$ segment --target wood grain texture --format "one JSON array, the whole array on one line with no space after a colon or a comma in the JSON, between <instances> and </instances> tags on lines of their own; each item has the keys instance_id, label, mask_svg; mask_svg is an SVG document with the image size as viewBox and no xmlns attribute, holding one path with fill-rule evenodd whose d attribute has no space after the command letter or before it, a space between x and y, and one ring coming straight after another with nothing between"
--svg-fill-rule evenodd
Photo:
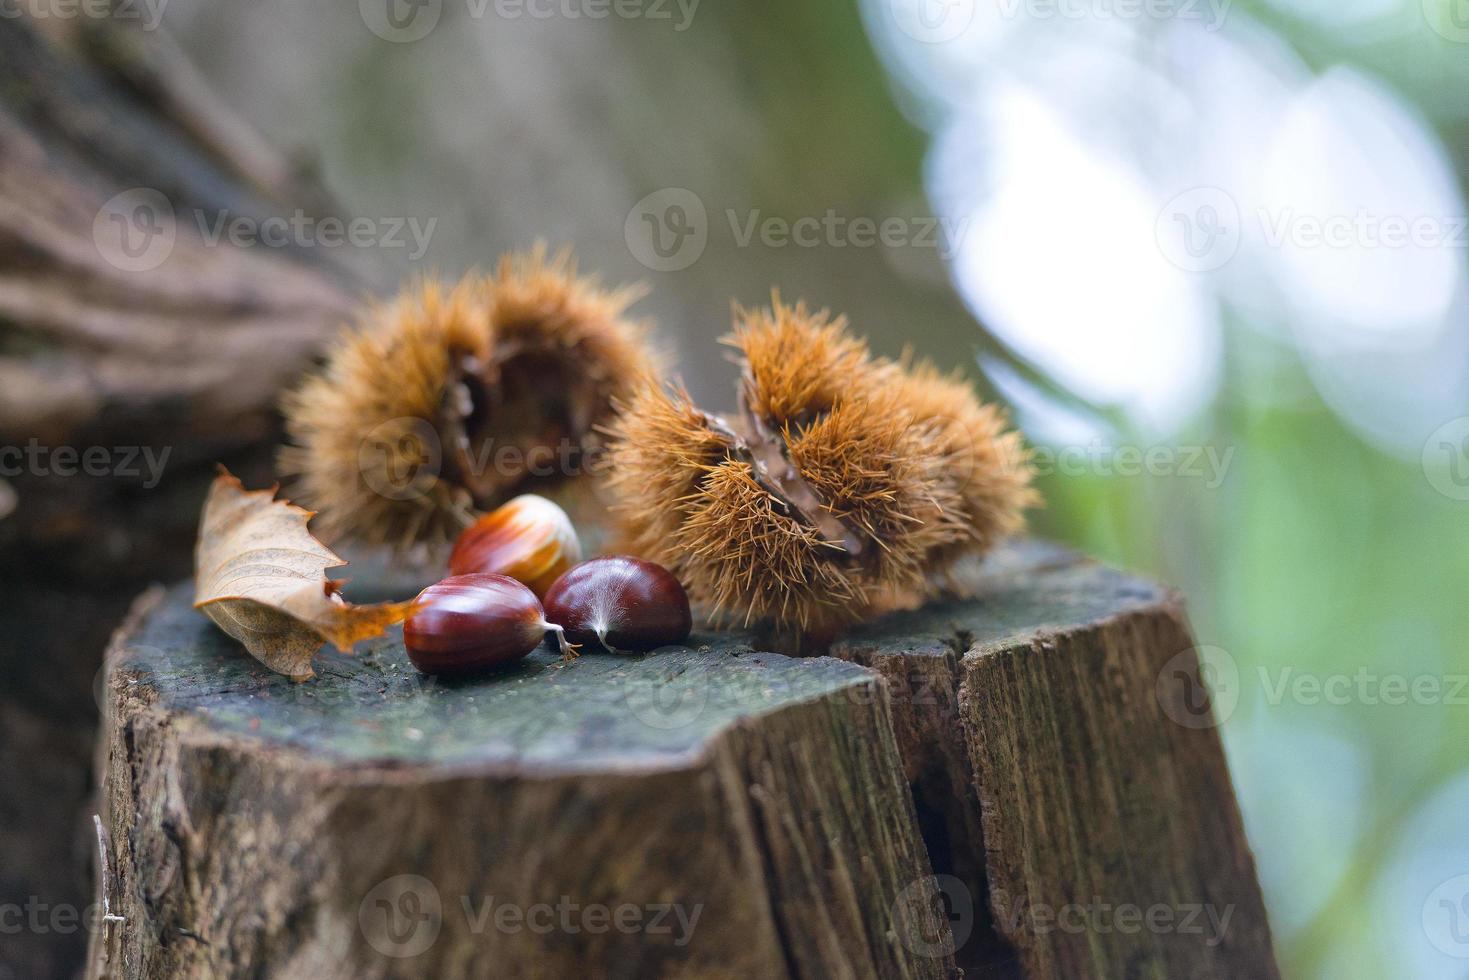
<instances>
[{"instance_id":1,"label":"wood grain texture","mask_svg":"<svg viewBox=\"0 0 1469 980\"><path fill-rule=\"evenodd\" d=\"M105 741L99 757L115 866L113 903L128 919L99 942L93 976L513 976L1068 977L1275 977L1267 922L1215 729L1173 723L1165 665L1188 664L1191 642L1173 593L1040 543L1004 547L975 573L977 597L897 614L846 637L827 658L794 659L762 652L746 633L696 633L690 645L632 657L589 654L568 665L543 651L516 668L451 682L416 675L391 635L350 657L321 657L316 682L298 685L265 671L188 607L184 590L148 596L114 642ZM693 927L589 931L580 913L542 933L513 917L558 906L683 910ZM432 906L432 942L420 949L393 940L424 935L409 927Z\"/></svg>"},{"instance_id":2,"label":"wood grain texture","mask_svg":"<svg viewBox=\"0 0 1469 980\"><path fill-rule=\"evenodd\" d=\"M222 220L323 212L329 205L309 180L237 117L181 59L161 32L144 32L126 18L23 16L20 7L0 18L0 451L0 583L9 598L0 611L0 764L14 785L0 805L0 903L85 907L92 807L89 759L98 710L93 685L107 638L143 584L186 575L202 495L220 461L258 485L271 480L271 445L278 438L275 399L356 308L365 280L326 249L242 247L206 236ZM166 201L175 237L158 264L131 265L104 249L97 233L129 193ZM6 936L0 946L0 977L72 977L82 967L82 935L47 929Z\"/></svg>"},{"instance_id":3,"label":"wood grain texture","mask_svg":"<svg viewBox=\"0 0 1469 980\"><path fill-rule=\"evenodd\" d=\"M927 905L893 907L907 884L928 873L880 682L866 670L829 658L802 661L754 651L740 635L695 635L696 645L632 657L588 654L566 665L544 650L520 666L472 679L445 681L417 675L396 638L368 645L355 657L325 656L316 682L296 685L254 664L188 607L186 594L175 589L120 636L111 673L104 785L116 855L117 904L130 923L111 934L95 975L169 977L292 976L945 976L950 958L913 953L894 928L941 934L944 925ZM643 921L672 907L658 929L597 928L580 912L546 932L477 918L488 902L525 914L544 906L638 910ZM409 928L408 906L438 909L427 948L394 945L388 927ZM406 879L417 883L410 902L392 891Z\"/></svg>"},{"instance_id":4,"label":"wood grain texture","mask_svg":"<svg viewBox=\"0 0 1469 980\"><path fill-rule=\"evenodd\" d=\"M1267 919L1221 743L1208 710L1185 702L1203 688L1191 638L1177 593L1044 543L1029 540L994 554L975 575L975 598L896 615L838 644L833 653L874 667L891 685L898 736L936 872L953 875L960 906L972 899L972 919L955 923L959 963L981 977L1277 977Z\"/></svg>"}]
</instances>

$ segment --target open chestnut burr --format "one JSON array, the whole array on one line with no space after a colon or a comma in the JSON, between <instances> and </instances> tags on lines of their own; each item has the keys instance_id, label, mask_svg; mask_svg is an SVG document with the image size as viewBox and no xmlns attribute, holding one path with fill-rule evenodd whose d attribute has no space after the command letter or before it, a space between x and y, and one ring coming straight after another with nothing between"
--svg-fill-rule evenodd
<instances>
[{"instance_id":1,"label":"open chestnut burr","mask_svg":"<svg viewBox=\"0 0 1469 980\"><path fill-rule=\"evenodd\" d=\"M402 548L448 544L481 513L525 492L550 492L586 473L590 457L602 444L597 428L610 420L615 403L655 376L657 361L643 324L626 317L627 307L642 294L640 287L605 288L578 273L568 252L550 256L539 246L532 252L504 257L493 275L468 277L452 287L425 280L412 285L392 301L369 310L330 353L324 367L283 399L290 444L280 453L281 470L298 481L292 496L318 512L316 528L327 538L344 537Z\"/></svg>"}]
</instances>

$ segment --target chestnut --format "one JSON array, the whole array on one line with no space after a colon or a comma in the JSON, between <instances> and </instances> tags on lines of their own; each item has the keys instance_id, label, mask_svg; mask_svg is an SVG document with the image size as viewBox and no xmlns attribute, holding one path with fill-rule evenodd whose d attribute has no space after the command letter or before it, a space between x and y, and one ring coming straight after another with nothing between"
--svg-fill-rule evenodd
<instances>
[{"instance_id":1,"label":"chestnut","mask_svg":"<svg viewBox=\"0 0 1469 980\"><path fill-rule=\"evenodd\" d=\"M567 651L567 640L576 645L596 642L610 651L643 651L685 640L693 628L688 596L676 577L662 566L629 555L594 558L571 568L552 585L545 598L546 619L562 628L561 640L563 653Z\"/></svg>"},{"instance_id":2,"label":"chestnut","mask_svg":"<svg viewBox=\"0 0 1469 980\"><path fill-rule=\"evenodd\" d=\"M450 577L421 591L404 622L403 639L411 662L421 671L432 674L456 674L520 660L534 650L548 630L560 634L560 628L547 623L540 602L528 586L505 575L477 573Z\"/></svg>"},{"instance_id":3,"label":"chestnut","mask_svg":"<svg viewBox=\"0 0 1469 980\"><path fill-rule=\"evenodd\" d=\"M565 511L552 500L533 494L523 494L481 517L458 536L449 559L450 574L455 576L476 573L488 573L506 575L526 584L539 598L567 570L581 560L581 548L573 525Z\"/></svg>"}]
</instances>

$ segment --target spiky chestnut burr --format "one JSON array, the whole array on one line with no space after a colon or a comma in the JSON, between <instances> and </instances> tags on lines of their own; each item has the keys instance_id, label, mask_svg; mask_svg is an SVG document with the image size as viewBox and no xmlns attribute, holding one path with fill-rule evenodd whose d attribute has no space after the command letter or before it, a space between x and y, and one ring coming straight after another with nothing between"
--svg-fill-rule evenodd
<instances>
[{"instance_id":1,"label":"spiky chestnut burr","mask_svg":"<svg viewBox=\"0 0 1469 980\"><path fill-rule=\"evenodd\" d=\"M296 497L319 512L316 527L324 535L404 548L448 543L481 512L528 490L547 490L586 470L586 460L599 446L598 426L609 421L613 399L626 396L653 376L657 362L644 325L626 318L627 307L642 294L639 286L603 290L595 280L579 276L568 251L551 256L539 245L530 252L505 256L493 275L468 277L452 287L425 280L413 284L391 302L374 307L330 354L324 368L286 396L283 404L291 443L281 452L280 469L299 480Z\"/></svg>"},{"instance_id":2,"label":"spiky chestnut burr","mask_svg":"<svg viewBox=\"0 0 1469 980\"><path fill-rule=\"evenodd\" d=\"M1036 502L1024 449L997 409L981 404L969 386L924 364L874 358L840 318L781 303L777 295L768 310L737 310L735 331L727 341L741 353L740 415L731 420L702 411L681 391L647 385L629 402L611 426L609 482L630 550L667 566L715 616L743 623L765 621L781 631L820 638L883 607L933 595L954 562L1023 527L1023 509Z\"/></svg>"}]
</instances>

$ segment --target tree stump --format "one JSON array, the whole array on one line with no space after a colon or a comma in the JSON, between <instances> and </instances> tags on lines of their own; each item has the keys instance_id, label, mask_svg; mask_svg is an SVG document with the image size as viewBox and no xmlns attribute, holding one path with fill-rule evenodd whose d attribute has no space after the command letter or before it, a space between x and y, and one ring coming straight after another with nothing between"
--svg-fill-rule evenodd
<instances>
[{"instance_id":1,"label":"tree stump","mask_svg":"<svg viewBox=\"0 0 1469 980\"><path fill-rule=\"evenodd\" d=\"M1174 594L1038 542L1020 542L995 553L980 570L977 597L890 616L839 641L830 657L795 659L763 651L751 634L696 632L688 644L638 656L591 654L565 664L548 650L502 672L452 682L416 674L396 636L318 660L318 680L298 685L266 671L191 608L188 586L145 594L114 640L99 764L103 793L98 901L118 917L94 933L91 975L138 977L790 976L795 977L1276 977L1268 926L1216 729L1179 712L1199 667Z\"/></svg>"}]
</instances>

